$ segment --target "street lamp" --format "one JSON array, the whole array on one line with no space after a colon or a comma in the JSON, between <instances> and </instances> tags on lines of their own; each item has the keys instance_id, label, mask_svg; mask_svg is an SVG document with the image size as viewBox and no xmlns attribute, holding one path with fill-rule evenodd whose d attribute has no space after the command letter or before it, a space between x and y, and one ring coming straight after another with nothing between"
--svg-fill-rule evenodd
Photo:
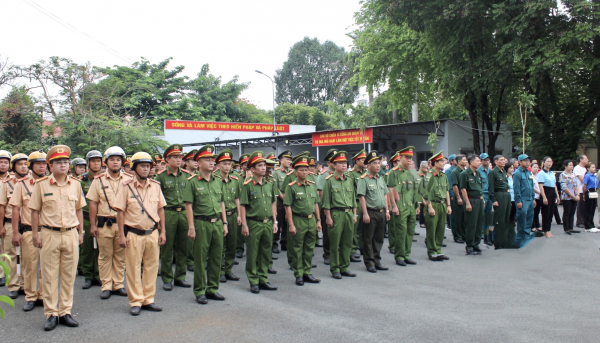
<instances>
[{"instance_id":1,"label":"street lamp","mask_svg":"<svg viewBox=\"0 0 600 343\"><path fill-rule=\"evenodd\" d=\"M276 136L277 134L276 129L276 125L275 106L275 98L274 83L273 79L269 76L258 70L255 70L255 72L256 72L263 75L267 77L271 80L272 84L273 94L273 126L274 124L273 131L273 136Z\"/></svg>"}]
</instances>

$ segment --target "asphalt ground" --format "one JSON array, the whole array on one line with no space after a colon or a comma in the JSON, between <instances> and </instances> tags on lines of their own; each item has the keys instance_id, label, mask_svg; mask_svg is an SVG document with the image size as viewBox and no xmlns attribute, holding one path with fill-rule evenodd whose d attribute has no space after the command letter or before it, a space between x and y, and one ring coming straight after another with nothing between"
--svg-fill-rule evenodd
<instances>
[{"instance_id":1,"label":"asphalt ground","mask_svg":"<svg viewBox=\"0 0 600 343\"><path fill-rule=\"evenodd\" d=\"M23 295L16 300L16 310L0 304L6 311L6 317L0 321L0 342L77 341L110 342L120 341L141 342L169 341L230 342L539 342L597 342L600 331L600 300L596 288L600 288L599 244L600 234L583 233L569 236L563 233L562 226L553 225L554 238L537 238L524 250L495 250L485 248L482 256L465 256L464 245L453 243L448 230L445 252L451 259L442 263L427 260L424 238L425 230L419 227L411 257L419 264L405 267L396 266L385 241L382 261L390 270L369 274L362 263L352 263L351 270L359 275L355 278L333 279L323 261L321 247L316 250L314 275L322 280L321 284L296 286L292 271L288 269L284 251L273 265L279 274L270 277L270 282L280 288L276 291L262 291L258 295L250 293L244 270L245 259L240 259L240 265L234 267L234 273L242 277L241 281L222 284L219 292L228 299L221 302L209 301L208 305L197 304L191 289L176 288L170 292L162 291L162 282L157 278L156 303L165 309L159 313L143 311L139 317L130 316L127 298L114 296L107 300L99 299L100 287L82 290L83 277L76 277L73 317L81 324L77 329L60 325L52 332L43 332L44 321L43 308L39 307L28 313L22 311ZM2 287L0 294L7 294L7 288ZM192 273L188 273L187 281L192 282Z\"/></svg>"}]
</instances>

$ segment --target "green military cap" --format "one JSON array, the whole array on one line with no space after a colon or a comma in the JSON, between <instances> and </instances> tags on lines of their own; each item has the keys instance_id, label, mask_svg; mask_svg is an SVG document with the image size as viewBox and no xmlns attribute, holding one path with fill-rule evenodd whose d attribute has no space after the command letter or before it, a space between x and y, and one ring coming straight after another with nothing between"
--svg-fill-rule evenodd
<instances>
[{"instance_id":1,"label":"green military cap","mask_svg":"<svg viewBox=\"0 0 600 343\"><path fill-rule=\"evenodd\" d=\"M250 156L248 162L248 167L250 168L257 164L261 162L265 162L265 153L262 151L254 151Z\"/></svg>"},{"instance_id":2,"label":"green military cap","mask_svg":"<svg viewBox=\"0 0 600 343\"><path fill-rule=\"evenodd\" d=\"M225 149L219 153L216 158L215 162L218 163L222 162L223 161L231 161L233 156L233 154L231 150L229 149Z\"/></svg>"},{"instance_id":3,"label":"green military cap","mask_svg":"<svg viewBox=\"0 0 600 343\"><path fill-rule=\"evenodd\" d=\"M312 156L310 156L309 159L309 165L311 166L315 166L316 164L316 157Z\"/></svg>"},{"instance_id":4,"label":"green military cap","mask_svg":"<svg viewBox=\"0 0 600 343\"><path fill-rule=\"evenodd\" d=\"M359 160L357 159L365 158L367 157L365 149L363 149L358 152L358 153L354 155L352 159L355 161Z\"/></svg>"},{"instance_id":5,"label":"green military cap","mask_svg":"<svg viewBox=\"0 0 600 343\"><path fill-rule=\"evenodd\" d=\"M295 157L292 163L293 168L306 167L310 166L309 165L309 157L304 155L299 155Z\"/></svg>"},{"instance_id":6,"label":"green military cap","mask_svg":"<svg viewBox=\"0 0 600 343\"><path fill-rule=\"evenodd\" d=\"M196 161L201 158L213 158L216 156L213 154L214 150L214 146L210 145L206 145L201 148L200 148L196 154L195 153L194 160Z\"/></svg>"},{"instance_id":7,"label":"green military cap","mask_svg":"<svg viewBox=\"0 0 600 343\"><path fill-rule=\"evenodd\" d=\"M250 155L251 154L242 154L240 157L240 162L239 160L240 165L242 165L248 162Z\"/></svg>"},{"instance_id":8,"label":"green military cap","mask_svg":"<svg viewBox=\"0 0 600 343\"><path fill-rule=\"evenodd\" d=\"M399 152L396 152L389 160L389 162L390 164L396 161L400 158Z\"/></svg>"},{"instance_id":9,"label":"green military cap","mask_svg":"<svg viewBox=\"0 0 600 343\"><path fill-rule=\"evenodd\" d=\"M337 153L337 149L330 149L325 156L325 161L330 161L330 159L331 159L333 155Z\"/></svg>"},{"instance_id":10,"label":"green military cap","mask_svg":"<svg viewBox=\"0 0 600 343\"><path fill-rule=\"evenodd\" d=\"M408 156L412 157L414 154L414 150L416 149L412 146L408 146L398 151L398 154L401 156Z\"/></svg>"},{"instance_id":11,"label":"green military cap","mask_svg":"<svg viewBox=\"0 0 600 343\"><path fill-rule=\"evenodd\" d=\"M284 151L278 155L278 159L280 160L285 157L292 158L292 151L290 150L286 150Z\"/></svg>"},{"instance_id":12,"label":"green military cap","mask_svg":"<svg viewBox=\"0 0 600 343\"><path fill-rule=\"evenodd\" d=\"M374 161L376 160L380 160L381 158L379 154L376 150L372 150L366 155L365 159L365 163L369 164Z\"/></svg>"},{"instance_id":13,"label":"green military cap","mask_svg":"<svg viewBox=\"0 0 600 343\"><path fill-rule=\"evenodd\" d=\"M174 144L170 146L165 150L163 155L165 159L169 156L172 155L181 155L183 152L183 148L181 144Z\"/></svg>"},{"instance_id":14,"label":"green military cap","mask_svg":"<svg viewBox=\"0 0 600 343\"><path fill-rule=\"evenodd\" d=\"M198 150L197 149L193 149L185 155L184 154L183 161L187 161L188 160L193 159L194 155L196 154Z\"/></svg>"},{"instance_id":15,"label":"green military cap","mask_svg":"<svg viewBox=\"0 0 600 343\"><path fill-rule=\"evenodd\" d=\"M237 167L235 166L239 166L239 161L235 160L232 160L232 166Z\"/></svg>"},{"instance_id":16,"label":"green military cap","mask_svg":"<svg viewBox=\"0 0 600 343\"><path fill-rule=\"evenodd\" d=\"M304 151L300 153L295 157L302 156L306 156L306 157L310 156L310 152L308 151Z\"/></svg>"},{"instance_id":17,"label":"green military cap","mask_svg":"<svg viewBox=\"0 0 600 343\"><path fill-rule=\"evenodd\" d=\"M443 151L441 151L437 153L430 158L429 159L430 163L433 164L437 161L444 158L443 153Z\"/></svg>"},{"instance_id":18,"label":"green military cap","mask_svg":"<svg viewBox=\"0 0 600 343\"><path fill-rule=\"evenodd\" d=\"M267 154L266 159L275 161L276 160L275 153L273 152L269 152L271 153Z\"/></svg>"},{"instance_id":19,"label":"green military cap","mask_svg":"<svg viewBox=\"0 0 600 343\"><path fill-rule=\"evenodd\" d=\"M330 162L334 163L339 162L347 162L348 160L347 155L348 155L346 151L338 151L330 158Z\"/></svg>"}]
</instances>

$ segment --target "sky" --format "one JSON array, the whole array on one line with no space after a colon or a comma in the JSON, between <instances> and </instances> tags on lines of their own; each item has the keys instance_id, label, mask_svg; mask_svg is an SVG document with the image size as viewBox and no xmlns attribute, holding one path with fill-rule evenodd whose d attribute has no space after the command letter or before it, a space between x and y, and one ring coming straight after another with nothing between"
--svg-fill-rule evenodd
<instances>
[{"instance_id":1,"label":"sky","mask_svg":"<svg viewBox=\"0 0 600 343\"><path fill-rule=\"evenodd\" d=\"M255 72L259 70L272 77L282 66L292 45L306 37L317 38L322 42L330 40L350 52L351 40L346 34L353 30L354 15L360 8L359 0L306 0L298 2L275 0L245 1L184 1L178 0L160 1L120 0L85 1L59 0L0 0L4 16L0 22L0 56L18 65L28 65L51 56L67 57L78 63L90 62L97 66L129 65L143 57L156 64L169 57L173 58L170 67L185 65L184 74L193 77L201 70L202 65L208 63L212 74L221 76L224 83L239 75L239 82L250 82L250 86L241 96L263 109L272 109L272 85L268 78Z\"/></svg>"}]
</instances>

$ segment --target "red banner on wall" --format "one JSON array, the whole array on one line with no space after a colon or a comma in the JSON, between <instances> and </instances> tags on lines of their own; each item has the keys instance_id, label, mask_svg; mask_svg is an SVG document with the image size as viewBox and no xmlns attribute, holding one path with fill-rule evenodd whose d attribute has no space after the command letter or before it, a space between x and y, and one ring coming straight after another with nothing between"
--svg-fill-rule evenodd
<instances>
[{"instance_id":1,"label":"red banner on wall","mask_svg":"<svg viewBox=\"0 0 600 343\"><path fill-rule=\"evenodd\" d=\"M244 123L222 122L203 122L195 121L173 120L165 120L165 129L186 130L203 130L226 131L237 131L260 132L273 132L273 124L267 124ZM289 125L276 125L276 131L288 133L290 129Z\"/></svg>"},{"instance_id":2,"label":"red banner on wall","mask_svg":"<svg viewBox=\"0 0 600 343\"><path fill-rule=\"evenodd\" d=\"M317 132L313 133L312 138L312 146L316 147L317 146L340 145L349 144L363 144L363 131L359 129L349 129L347 130L341 130L321 132ZM373 139L373 128L367 128L364 132L364 143L372 143Z\"/></svg>"}]
</instances>

